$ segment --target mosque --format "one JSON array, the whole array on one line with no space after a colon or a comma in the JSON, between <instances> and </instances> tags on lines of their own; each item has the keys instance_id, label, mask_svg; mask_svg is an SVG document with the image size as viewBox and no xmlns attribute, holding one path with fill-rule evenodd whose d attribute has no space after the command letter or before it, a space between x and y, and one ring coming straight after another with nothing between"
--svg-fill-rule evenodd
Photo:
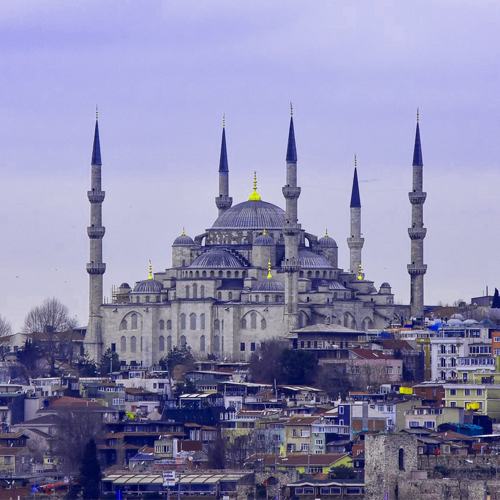
<instances>
[{"instance_id":1,"label":"mosque","mask_svg":"<svg viewBox=\"0 0 500 500\"><path fill-rule=\"evenodd\" d=\"M103 262L102 245L105 229L102 224L102 206L105 194L101 186L101 154L98 123L96 119L91 166L91 189L88 193L92 218L87 232L90 240L89 287L89 320L85 344L91 358L98 361L106 349L110 348L129 364L154 365L174 347L188 345L195 353L233 360L247 360L260 344L273 337L281 337L311 325L329 325L358 330L379 329L410 315L409 306L395 305L391 286L385 282L377 289L362 271L361 202L355 161L350 209L350 234L346 241L350 251L349 269L339 268L337 242L327 234L319 237L304 230L298 222L298 200L301 190L297 183L298 162L292 113L290 120L285 166L286 180L283 190L285 209L262 199L258 192L256 174L252 193L247 200L234 205L229 193L229 172L225 128L223 124L218 180L219 188L215 201L219 215L206 231L192 238L184 232L174 240L172 247L172 267L153 274L150 266L149 278L135 283L131 288L126 282L115 288L111 303L103 303L103 275L107 267ZM408 266L409 275L418 274L416 286L412 285L412 314L415 299L423 301L423 275L425 271L422 259L415 261L414 242L422 243L425 232L421 219L411 230L413 263ZM422 207L425 196L417 197L415 189L409 194L413 209L420 199ZM418 122L414 158L421 162ZM422 173L418 164L417 175Z\"/></svg>"}]
</instances>

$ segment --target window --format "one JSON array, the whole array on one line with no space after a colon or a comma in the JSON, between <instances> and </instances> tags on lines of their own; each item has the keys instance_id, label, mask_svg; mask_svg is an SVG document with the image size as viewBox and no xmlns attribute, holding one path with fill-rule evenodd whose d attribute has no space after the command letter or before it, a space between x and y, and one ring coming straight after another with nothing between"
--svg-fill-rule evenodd
<instances>
[{"instance_id":1,"label":"window","mask_svg":"<svg viewBox=\"0 0 500 500\"><path fill-rule=\"evenodd\" d=\"M450 389L450 396L455 396L456 394L456 389Z\"/></svg>"},{"instance_id":2,"label":"window","mask_svg":"<svg viewBox=\"0 0 500 500\"><path fill-rule=\"evenodd\" d=\"M165 322L162 320L160 320L159 323L159 328L160 330L164 330L165 328Z\"/></svg>"},{"instance_id":3,"label":"window","mask_svg":"<svg viewBox=\"0 0 500 500\"><path fill-rule=\"evenodd\" d=\"M126 352L126 337L124 336L122 336L120 340L120 348L121 352Z\"/></svg>"},{"instance_id":4,"label":"window","mask_svg":"<svg viewBox=\"0 0 500 500\"><path fill-rule=\"evenodd\" d=\"M256 329L257 318L257 314L255 313L251 313L250 317L251 319L251 329Z\"/></svg>"},{"instance_id":5,"label":"window","mask_svg":"<svg viewBox=\"0 0 500 500\"><path fill-rule=\"evenodd\" d=\"M183 312L180 316L180 328L183 330L187 329L186 328L186 316Z\"/></svg>"},{"instance_id":6,"label":"window","mask_svg":"<svg viewBox=\"0 0 500 500\"><path fill-rule=\"evenodd\" d=\"M307 451L305 452L309 451L309 444L305 443L302 443L301 446L301 451Z\"/></svg>"},{"instance_id":7,"label":"window","mask_svg":"<svg viewBox=\"0 0 500 500\"><path fill-rule=\"evenodd\" d=\"M388 366L386 367L387 371L387 374L391 375L392 373L393 375L393 368L392 366Z\"/></svg>"},{"instance_id":8,"label":"window","mask_svg":"<svg viewBox=\"0 0 500 500\"><path fill-rule=\"evenodd\" d=\"M315 441L315 445L318 446L322 446L323 444L323 440L321 439L316 439Z\"/></svg>"},{"instance_id":9,"label":"window","mask_svg":"<svg viewBox=\"0 0 500 500\"><path fill-rule=\"evenodd\" d=\"M137 324L138 326L137 318L137 314L133 313L131 317L131 329L133 330L137 330Z\"/></svg>"},{"instance_id":10,"label":"window","mask_svg":"<svg viewBox=\"0 0 500 500\"><path fill-rule=\"evenodd\" d=\"M186 338L183 334L180 338L181 347L185 347L186 345Z\"/></svg>"},{"instance_id":11,"label":"window","mask_svg":"<svg viewBox=\"0 0 500 500\"><path fill-rule=\"evenodd\" d=\"M170 335L168 336L167 337L167 350L170 351L172 350L172 336Z\"/></svg>"},{"instance_id":12,"label":"window","mask_svg":"<svg viewBox=\"0 0 500 500\"><path fill-rule=\"evenodd\" d=\"M229 301L233 300L233 294L230 290L230 292L228 292L228 299Z\"/></svg>"},{"instance_id":13,"label":"window","mask_svg":"<svg viewBox=\"0 0 500 500\"><path fill-rule=\"evenodd\" d=\"M427 428L434 428L435 424L433 421L424 421L424 427Z\"/></svg>"},{"instance_id":14,"label":"window","mask_svg":"<svg viewBox=\"0 0 500 500\"><path fill-rule=\"evenodd\" d=\"M127 330L128 328L128 324L126 319L123 319L120 325L120 329L123 330Z\"/></svg>"},{"instance_id":15,"label":"window","mask_svg":"<svg viewBox=\"0 0 500 500\"><path fill-rule=\"evenodd\" d=\"M301 437L306 437L306 438L310 437L310 430L301 430Z\"/></svg>"},{"instance_id":16,"label":"window","mask_svg":"<svg viewBox=\"0 0 500 500\"><path fill-rule=\"evenodd\" d=\"M471 390L469 389L465 389L464 394L465 392L465 396L470 396L471 394Z\"/></svg>"},{"instance_id":17,"label":"window","mask_svg":"<svg viewBox=\"0 0 500 500\"><path fill-rule=\"evenodd\" d=\"M476 390L477 396L481 396L483 395L483 391L482 389L478 389Z\"/></svg>"},{"instance_id":18,"label":"window","mask_svg":"<svg viewBox=\"0 0 500 500\"><path fill-rule=\"evenodd\" d=\"M205 329L205 314L202 313L200 316L200 329L203 330Z\"/></svg>"},{"instance_id":19,"label":"window","mask_svg":"<svg viewBox=\"0 0 500 500\"><path fill-rule=\"evenodd\" d=\"M398 460L399 470L405 471L404 464L404 449L400 447L398 455Z\"/></svg>"},{"instance_id":20,"label":"window","mask_svg":"<svg viewBox=\"0 0 500 500\"><path fill-rule=\"evenodd\" d=\"M163 335L162 335L160 336L159 337L159 351L164 351L165 349L165 339Z\"/></svg>"},{"instance_id":21,"label":"window","mask_svg":"<svg viewBox=\"0 0 500 500\"><path fill-rule=\"evenodd\" d=\"M171 320L167 320L167 330L172 330L172 322Z\"/></svg>"},{"instance_id":22,"label":"window","mask_svg":"<svg viewBox=\"0 0 500 500\"><path fill-rule=\"evenodd\" d=\"M200 295L202 299L205 298L205 287L202 285L200 288Z\"/></svg>"},{"instance_id":23,"label":"window","mask_svg":"<svg viewBox=\"0 0 500 500\"><path fill-rule=\"evenodd\" d=\"M132 336L130 340L130 348L132 353L135 353L137 348L136 341L136 337L134 336Z\"/></svg>"},{"instance_id":24,"label":"window","mask_svg":"<svg viewBox=\"0 0 500 500\"><path fill-rule=\"evenodd\" d=\"M195 283L193 286L193 299L197 299L197 286Z\"/></svg>"},{"instance_id":25,"label":"window","mask_svg":"<svg viewBox=\"0 0 500 500\"><path fill-rule=\"evenodd\" d=\"M450 403L450 407L454 408L457 407L457 402L455 401L451 401Z\"/></svg>"},{"instance_id":26,"label":"window","mask_svg":"<svg viewBox=\"0 0 500 500\"><path fill-rule=\"evenodd\" d=\"M196 314L192 313L190 315L190 330L196 330L196 325L197 319Z\"/></svg>"},{"instance_id":27,"label":"window","mask_svg":"<svg viewBox=\"0 0 500 500\"><path fill-rule=\"evenodd\" d=\"M263 319L261 321L261 330L265 330L266 328L266 321L267 320Z\"/></svg>"},{"instance_id":28,"label":"window","mask_svg":"<svg viewBox=\"0 0 500 500\"><path fill-rule=\"evenodd\" d=\"M205 337L203 334L200 338L200 350L201 352L205 352Z\"/></svg>"},{"instance_id":29,"label":"window","mask_svg":"<svg viewBox=\"0 0 500 500\"><path fill-rule=\"evenodd\" d=\"M191 287L187 286L185 288L185 295L186 299L189 299L190 297L190 288Z\"/></svg>"},{"instance_id":30,"label":"window","mask_svg":"<svg viewBox=\"0 0 500 500\"><path fill-rule=\"evenodd\" d=\"M255 342L251 342L250 347L251 352L254 352L256 349L256 344Z\"/></svg>"},{"instance_id":31,"label":"window","mask_svg":"<svg viewBox=\"0 0 500 500\"><path fill-rule=\"evenodd\" d=\"M242 342L240 344L240 351L243 352L245 351L245 344L246 343Z\"/></svg>"},{"instance_id":32,"label":"window","mask_svg":"<svg viewBox=\"0 0 500 500\"><path fill-rule=\"evenodd\" d=\"M342 414L340 415L344 414L344 406L340 406L339 409L339 414Z\"/></svg>"}]
</instances>

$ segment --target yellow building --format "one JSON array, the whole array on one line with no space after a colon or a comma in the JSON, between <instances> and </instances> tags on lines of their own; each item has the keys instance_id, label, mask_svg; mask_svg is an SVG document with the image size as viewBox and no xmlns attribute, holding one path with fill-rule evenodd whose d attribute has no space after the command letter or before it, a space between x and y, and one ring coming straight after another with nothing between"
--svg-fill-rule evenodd
<instances>
[{"instance_id":1,"label":"yellow building","mask_svg":"<svg viewBox=\"0 0 500 500\"><path fill-rule=\"evenodd\" d=\"M445 395L445 403L447 407L453 407L474 410L479 414L486 415L494 419L500 419L500 384L477 384L472 383L464 384L459 384L453 383L444 385ZM478 373L474 376L479 377L482 375Z\"/></svg>"}]
</instances>

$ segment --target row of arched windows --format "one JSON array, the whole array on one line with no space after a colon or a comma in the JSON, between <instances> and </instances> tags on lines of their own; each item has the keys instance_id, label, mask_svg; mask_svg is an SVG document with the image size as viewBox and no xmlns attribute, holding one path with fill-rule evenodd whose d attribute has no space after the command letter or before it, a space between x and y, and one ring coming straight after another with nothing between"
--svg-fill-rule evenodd
<instances>
[{"instance_id":1,"label":"row of arched windows","mask_svg":"<svg viewBox=\"0 0 500 500\"><path fill-rule=\"evenodd\" d=\"M198 298L198 285L193 283L192 288L192 296L193 300ZM185 290L185 296L187 299L191 298L191 287L186 285ZM202 284L202 286L200 286L200 297L201 299L205 298L205 288Z\"/></svg>"},{"instance_id":2,"label":"row of arched windows","mask_svg":"<svg viewBox=\"0 0 500 500\"><path fill-rule=\"evenodd\" d=\"M120 326L120 330L129 330L129 325L131 330L137 330L138 328L138 318L137 314L133 313L134 314L131 314L129 318L130 322L130 325L128 320L124 318L121 323Z\"/></svg>"},{"instance_id":3,"label":"row of arched windows","mask_svg":"<svg viewBox=\"0 0 500 500\"><path fill-rule=\"evenodd\" d=\"M264 302L267 303L271 302L271 298L272 299L276 302L281 302L285 299L283 295L277 295L271 296L266 294L265 296L264 294ZM257 293L256 295L251 295L250 300L254 302L260 302L260 297Z\"/></svg>"},{"instance_id":4,"label":"row of arched windows","mask_svg":"<svg viewBox=\"0 0 500 500\"><path fill-rule=\"evenodd\" d=\"M304 271L300 271L299 273L299 277L302 278L306 277L309 278L326 278L333 279L334 277L334 272L332 271L324 271L322 272L318 271L312 272L314 271L307 271L307 272L306 276Z\"/></svg>"},{"instance_id":5,"label":"row of arched windows","mask_svg":"<svg viewBox=\"0 0 500 500\"><path fill-rule=\"evenodd\" d=\"M257 329L258 316L255 312L251 312L250 315L246 315L241 321L240 325L242 330L243 329L247 329L249 327L253 330ZM266 320L262 317L260 320L260 328L261 330L265 330L267 326ZM248 325L248 316L250 320L250 324Z\"/></svg>"},{"instance_id":6,"label":"row of arched windows","mask_svg":"<svg viewBox=\"0 0 500 500\"><path fill-rule=\"evenodd\" d=\"M137 352L137 338L134 336L130 337L129 343L127 342L127 338L123 335L120 340L120 351L125 354L129 348L129 352L133 353ZM160 335L158 339L158 350L163 353L165 350L170 351L172 350L172 336L170 335L165 338L163 335ZM205 352L206 346L205 335L201 335L199 341L199 349L201 352ZM186 346L186 337L181 335L180 339L180 343L181 347ZM142 337L140 340L140 349L142 352ZM217 338L217 346L218 344L218 336Z\"/></svg>"},{"instance_id":7,"label":"row of arched windows","mask_svg":"<svg viewBox=\"0 0 500 500\"><path fill-rule=\"evenodd\" d=\"M189 329L192 330L196 330L197 328L197 316L194 312L189 315ZM187 328L186 325L186 314L182 313L180 316L180 326L181 330L185 330ZM205 321L205 314L201 314L200 317L200 329L203 330L206 328Z\"/></svg>"},{"instance_id":8,"label":"row of arched windows","mask_svg":"<svg viewBox=\"0 0 500 500\"><path fill-rule=\"evenodd\" d=\"M247 278L247 271L225 271L225 275L223 270L216 272L212 270L211 272L203 271L182 271L182 278L209 278L207 277L214 278Z\"/></svg>"}]
</instances>

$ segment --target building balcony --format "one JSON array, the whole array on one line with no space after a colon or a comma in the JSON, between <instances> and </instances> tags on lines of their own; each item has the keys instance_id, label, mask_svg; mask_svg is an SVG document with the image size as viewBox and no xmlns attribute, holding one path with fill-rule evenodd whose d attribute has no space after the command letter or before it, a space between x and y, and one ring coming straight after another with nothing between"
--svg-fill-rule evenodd
<instances>
[{"instance_id":1,"label":"building balcony","mask_svg":"<svg viewBox=\"0 0 500 500\"><path fill-rule=\"evenodd\" d=\"M87 194L90 203L102 203L104 200L105 196L105 192L103 191L88 191Z\"/></svg>"},{"instance_id":2,"label":"building balcony","mask_svg":"<svg viewBox=\"0 0 500 500\"><path fill-rule=\"evenodd\" d=\"M409 228L408 231L409 236L411 240L421 240L425 238L427 230L426 228Z\"/></svg>"},{"instance_id":3,"label":"building balcony","mask_svg":"<svg viewBox=\"0 0 500 500\"><path fill-rule=\"evenodd\" d=\"M413 276L420 275L425 275L427 270L427 265L423 264L409 264L408 266L407 264L408 273Z\"/></svg>"},{"instance_id":4,"label":"building balcony","mask_svg":"<svg viewBox=\"0 0 500 500\"><path fill-rule=\"evenodd\" d=\"M414 205L420 205L424 203L426 199L426 193L424 192L411 192L407 195L409 195L409 199L411 204Z\"/></svg>"},{"instance_id":5,"label":"building balcony","mask_svg":"<svg viewBox=\"0 0 500 500\"><path fill-rule=\"evenodd\" d=\"M102 263L87 263L86 266L87 273L91 275L101 275L105 273L106 268L106 264Z\"/></svg>"}]
</instances>

